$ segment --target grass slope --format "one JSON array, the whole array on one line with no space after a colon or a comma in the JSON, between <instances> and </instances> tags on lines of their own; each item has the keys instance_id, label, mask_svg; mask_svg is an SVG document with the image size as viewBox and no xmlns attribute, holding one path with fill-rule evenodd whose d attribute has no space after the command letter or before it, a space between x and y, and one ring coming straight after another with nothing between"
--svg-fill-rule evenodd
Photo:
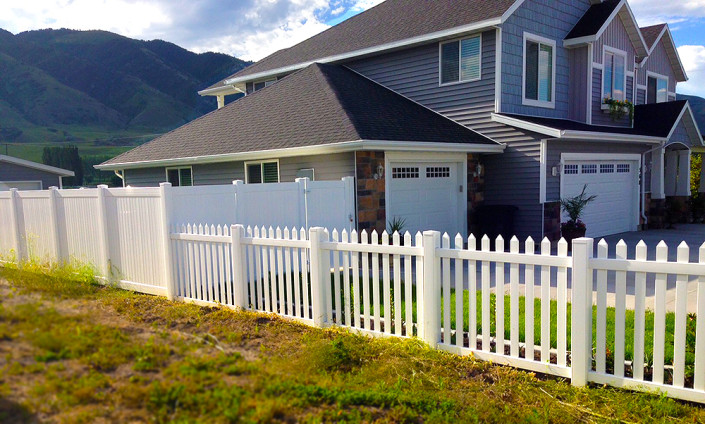
<instances>
[{"instance_id":1,"label":"grass slope","mask_svg":"<svg viewBox=\"0 0 705 424\"><path fill-rule=\"evenodd\" d=\"M566 382L431 350L417 340L370 339L341 331L314 329L264 315L190 305L98 286L92 281L90 269L55 268L49 276L0 268L0 275L10 282L0 282L0 411L0 420L16 422L52 421L57 422L420 422L668 422L677 420L696 422L705 421L705 411L700 407L649 394L632 393L606 387L576 389Z\"/></svg>"}]
</instances>

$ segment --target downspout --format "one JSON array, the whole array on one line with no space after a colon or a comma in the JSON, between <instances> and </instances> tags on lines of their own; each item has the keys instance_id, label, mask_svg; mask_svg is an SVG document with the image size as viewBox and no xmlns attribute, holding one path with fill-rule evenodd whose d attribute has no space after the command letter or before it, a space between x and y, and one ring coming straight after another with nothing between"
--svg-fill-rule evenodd
<instances>
[{"instance_id":1,"label":"downspout","mask_svg":"<svg viewBox=\"0 0 705 424\"><path fill-rule=\"evenodd\" d=\"M122 184L123 188L125 187L125 183L124 170L122 170L122 174L120 170L114 170L114 174L119 178L122 180Z\"/></svg>"},{"instance_id":2,"label":"downspout","mask_svg":"<svg viewBox=\"0 0 705 424\"><path fill-rule=\"evenodd\" d=\"M641 179L641 217L644 221L644 228L648 228L648 218L645 212L645 205L646 183L645 179L646 173L646 155L660 149L665 149L665 142L661 142L660 146L651 149L647 151L642 154ZM652 162L653 164L653 157Z\"/></svg>"}]
</instances>

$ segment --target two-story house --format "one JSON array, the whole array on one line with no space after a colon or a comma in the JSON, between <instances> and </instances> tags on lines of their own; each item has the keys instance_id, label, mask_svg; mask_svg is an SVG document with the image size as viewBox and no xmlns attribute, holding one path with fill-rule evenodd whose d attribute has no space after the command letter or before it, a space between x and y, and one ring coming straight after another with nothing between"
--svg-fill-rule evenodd
<instances>
[{"instance_id":1,"label":"two-story house","mask_svg":"<svg viewBox=\"0 0 705 424\"><path fill-rule=\"evenodd\" d=\"M434 0L389 0L294 46L279 51L199 93L217 98L218 110L98 166L118 172L127 185L138 186L170 181L174 184L225 184L237 178L249 183L285 182L303 176L326 181L352 175L356 176L358 227L383 229L393 217L405 217L408 231L432 229L466 234L481 205L515 205L515 230L517 236L560 237L559 199L579 193L585 185L597 198L584 215L589 235L596 236L634 230L662 213L666 196L689 196L690 149L704 143L687 102L675 102L676 84L687 79L667 24L640 29L627 1L567 0ZM225 96L245 93L244 97L224 107Z\"/></svg>"}]
</instances>

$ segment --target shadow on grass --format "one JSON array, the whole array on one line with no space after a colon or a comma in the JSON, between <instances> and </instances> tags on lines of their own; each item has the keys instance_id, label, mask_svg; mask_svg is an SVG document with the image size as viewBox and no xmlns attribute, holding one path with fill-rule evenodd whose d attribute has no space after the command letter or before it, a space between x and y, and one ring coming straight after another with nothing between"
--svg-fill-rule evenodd
<instances>
[{"instance_id":1,"label":"shadow on grass","mask_svg":"<svg viewBox=\"0 0 705 424\"><path fill-rule=\"evenodd\" d=\"M38 417L23 406L17 403L2 397L0 397L0 422L7 423L39 423L41 422Z\"/></svg>"}]
</instances>

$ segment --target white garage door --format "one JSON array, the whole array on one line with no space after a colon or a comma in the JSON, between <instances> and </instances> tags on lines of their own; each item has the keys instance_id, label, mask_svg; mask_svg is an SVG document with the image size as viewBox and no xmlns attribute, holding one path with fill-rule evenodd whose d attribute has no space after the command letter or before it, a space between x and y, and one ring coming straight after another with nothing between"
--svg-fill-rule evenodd
<instances>
[{"instance_id":1,"label":"white garage door","mask_svg":"<svg viewBox=\"0 0 705 424\"><path fill-rule=\"evenodd\" d=\"M42 183L39 181L14 181L10 182L6 181L0 181L0 191L8 191L13 188L20 190L42 190Z\"/></svg>"},{"instance_id":2,"label":"white garage door","mask_svg":"<svg viewBox=\"0 0 705 424\"><path fill-rule=\"evenodd\" d=\"M462 181L459 177L459 163L391 163L391 170L390 191L388 197L388 222L398 216L406 221L404 229L414 234L418 231L435 230L448 233L452 237L464 229L460 209L460 204Z\"/></svg>"},{"instance_id":3,"label":"white garage door","mask_svg":"<svg viewBox=\"0 0 705 424\"><path fill-rule=\"evenodd\" d=\"M587 237L598 237L636 230L638 225L638 161L585 161L566 161L564 167L561 198L572 197L580 194L584 186L587 185L586 193L598 195L596 199L586 207L582 219L587 225ZM564 215L563 220L567 220L568 216Z\"/></svg>"}]
</instances>

